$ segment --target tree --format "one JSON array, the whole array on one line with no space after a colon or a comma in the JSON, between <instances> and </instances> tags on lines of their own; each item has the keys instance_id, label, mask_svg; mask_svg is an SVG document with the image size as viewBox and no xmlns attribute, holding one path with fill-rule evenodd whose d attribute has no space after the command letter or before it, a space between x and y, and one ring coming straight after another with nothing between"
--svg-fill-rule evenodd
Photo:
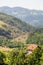
<instances>
[{"instance_id":1,"label":"tree","mask_svg":"<svg viewBox=\"0 0 43 65\"><path fill-rule=\"evenodd\" d=\"M6 58L5 54L0 51L0 65L5 65L4 59Z\"/></svg>"}]
</instances>

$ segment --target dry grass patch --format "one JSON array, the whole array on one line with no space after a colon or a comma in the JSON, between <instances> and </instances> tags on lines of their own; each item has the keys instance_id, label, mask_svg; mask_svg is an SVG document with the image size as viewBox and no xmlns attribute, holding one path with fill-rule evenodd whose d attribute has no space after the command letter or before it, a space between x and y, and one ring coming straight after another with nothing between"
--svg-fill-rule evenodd
<instances>
[{"instance_id":1,"label":"dry grass patch","mask_svg":"<svg viewBox=\"0 0 43 65\"><path fill-rule=\"evenodd\" d=\"M0 51L7 52L14 50L12 49L14 48L9 48L0 46Z\"/></svg>"}]
</instances>

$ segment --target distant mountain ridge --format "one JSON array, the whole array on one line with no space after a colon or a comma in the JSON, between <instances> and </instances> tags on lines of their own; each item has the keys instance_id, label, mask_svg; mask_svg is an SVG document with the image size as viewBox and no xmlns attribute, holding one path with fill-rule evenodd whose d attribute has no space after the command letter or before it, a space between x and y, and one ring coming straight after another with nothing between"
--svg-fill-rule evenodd
<instances>
[{"instance_id":1,"label":"distant mountain ridge","mask_svg":"<svg viewBox=\"0 0 43 65\"><path fill-rule=\"evenodd\" d=\"M9 15L11 15L18 18L19 19L20 19L25 22L31 24L31 25L36 27L39 28L43 28L43 11L39 10L32 10L20 7L16 7L12 8L5 6L1 7L0 8L0 12L5 13Z\"/></svg>"}]
</instances>

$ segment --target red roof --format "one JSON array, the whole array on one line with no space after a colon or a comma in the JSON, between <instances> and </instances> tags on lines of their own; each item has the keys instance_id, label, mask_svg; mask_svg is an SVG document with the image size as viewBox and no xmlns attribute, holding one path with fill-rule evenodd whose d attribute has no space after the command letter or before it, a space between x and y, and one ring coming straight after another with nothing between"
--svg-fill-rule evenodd
<instances>
[{"instance_id":1,"label":"red roof","mask_svg":"<svg viewBox=\"0 0 43 65\"><path fill-rule=\"evenodd\" d=\"M31 50L32 51L37 48L37 45L35 44L30 44L27 48L27 50Z\"/></svg>"}]
</instances>

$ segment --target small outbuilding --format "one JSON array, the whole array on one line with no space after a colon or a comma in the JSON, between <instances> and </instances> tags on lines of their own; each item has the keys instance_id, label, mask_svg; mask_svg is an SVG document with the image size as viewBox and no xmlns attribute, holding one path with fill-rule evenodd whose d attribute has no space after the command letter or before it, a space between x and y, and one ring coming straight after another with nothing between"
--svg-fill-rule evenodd
<instances>
[{"instance_id":1,"label":"small outbuilding","mask_svg":"<svg viewBox=\"0 0 43 65\"><path fill-rule=\"evenodd\" d=\"M27 54L31 54L32 52L33 51L37 48L41 48L36 44L29 44L27 47Z\"/></svg>"}]
</instances>

